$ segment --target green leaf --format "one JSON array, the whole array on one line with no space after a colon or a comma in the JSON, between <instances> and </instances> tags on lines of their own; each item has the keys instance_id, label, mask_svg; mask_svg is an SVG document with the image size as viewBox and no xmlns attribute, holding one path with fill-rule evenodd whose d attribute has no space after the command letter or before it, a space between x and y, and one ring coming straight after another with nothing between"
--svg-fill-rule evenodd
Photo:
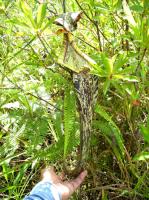
<instances>
[{"instance_id":1,"label":"green leaf","mask_svg":"<svg viewBox=\"0 0 149 200\"><path fill-rule=\"evenodd\" d=\"M148 118L147 125L146 126L142 125L140 126L140 130L143 136L145 141L148 143L149 143L149 116Z\"/></svg>"},{"instance_id":2,"label":"green leaf","mask_svg":"<svg viewBox=\"0 0 149 200\"><path fill-rule=\"evenodd\" d=\"M30 7L24 0L20 0L20 7L25 16L28 18L31 23L33 27L33 28L37 28L37 25L33 17L32 9Z\"/></svg>"},{"instance_id":3,"label":"green leaf","mask_svg":"<svg viewBox=\"0 0 149 200\"><path fill-rule=\"evenodd\" d=\"M131 74L135 72L136 66L128 66L130 67L125 67L125 68L118 71L118 74L127 74L125 75Z\"/></svg>"},{"instance_id":4,"label":"green leaf","mask_svg":"<svg viewBox=\"0 0 149 200\"><path fill-rule=\"evenodd\" d=\"M7 182L8 182L9 178L9 174L11 173L11 169L9 167L7 163L4 163L2 166L2 172Z\"/></svg>"},{"instance_id":5,"label":"green leaf","mask_svg":"<svg viewBox=\"0 0 149 200\"><path fill-rule=\"evenodd\" d=\"M124 11L125 14L128 21L132 26L136 26L136 23L133 16L128 4L126 0L123 0L122 3Z\"/></svg>"},{"instance_id":6,"label":"green leaf","mask_svg":"<svg viewBox=\"0 0 149 200\"><path fill-rule=\"evenodd\" d=\"M47 4L45 3L41 3L38 8L37 15L37 27L40 28L42 24L44 19L45 19L46 15L46 10Z\"/></svg>"},{"instance_id":7,"label":"green leaf","mask_svg":"<svg viewBox=\"0 0 149 200\"><path fill-rule=\"evenodd\" d=\"M108 56L107 58L105 54L101 54L101 58L105 69L108 76L110 76L112 74L113 70L113 60L108 58Z\"/></svg>"},{"instance_id":8,"label":"green leaf","mask_svg":"<svg viewBox=\"0 0 149 200\"><path fill-rule=\"evenodd\" d=\"M16 102L8 103L3 105L2 108L13 109L17 109L21 107L19 102L17 100Z\"/></svg>"},{"instance_id":9,"label":"green leaf","mask_svg":"<svg viewBox=\"0 0 149 200\"><path fill-rule=\"evenodd\" d=\"M106 80L104 83L103 88L104 94L105 96L110 86L111 80L107 79Z\"/></svg>"},{"instance_id":10,"label":"green leaf","mask_svg":"<svg viewBox=\"0 0 149 200\"><path fill-rule=\"evenodd\" d=\"M114 129L112 123L111 125L108 121L100 120L95 122L94 121L94 126L100 130L107 141L111 147L112 150L118 161L118 164L122 172L123 172L124 165L123 162L124 157L120 150L119 145L116 144L119 144L118 140L116 139L117 133L116 129Z\"/></svg>"},{"instance_id":11,"label":"green leaf","mask_svg":"<svg viewBox=\"0 0 149 200\"><path fill-rule=\"evenodd\" d=\"M55 144L50 145L50 146L43 150L42 150L39 152L38 153L36 156L37 156L37 158L47 159L47 157L50 161L55 162L59 159L62 159L63 146L64 144L63 137L61 137L59 141Z\"/></svg>"},{"instance_id":12,"label":"green leaf","mask_svg":"<svg viewBox=\"0 0 149 200\"><path fill-rule=\"evenodd\" d=\"M133 160L140 161L144 161L149 159L149 152L142 152L136 155L135 156L133 159Z\"/></svg>"},{"instance_id":13,"label":"green leaf","mask_svg":"<svg viewBox=\"0 0 149 200\"><path fill-rule=\"evenodd\" d=\"M128 59L125 53L121 54L120 54L114 64L113 74L114 73L121 71L120 70L127 61Z\"/></svg>"},{"instance_id":14,"label":"green leaf","mask_svg":"<svg viewBox=\"0 0 149 200\"><path fill-rule=\"evenodd\" d=\"M112 125L113 129L113 133L115 134L115 139L116 137L117 144L119 147L121 151L121 155L124 156L125 152L125 146L124 148L123 138L121 133L119 129L115 123L112 119L111 115L110 117L109 115L104 109L102 106L98 105L97 105L95 109L95 113L96 112L107 121Z\"/></svg>"},{"instance_id":15,"label":"green leaf","mask_svg":"<svg viewBox=\"0 0 149 200\"><path fill-rule=\"evenodd\" d=\"M135 76L130 75L132 76L130 76L124 75L121 79L125 81L134 82L139 82L138 78Z\"/></svg>"},{"instance_id":16,"label":"green leaf","mask_svg":"<svg viewBox=\"0 0 149 200\"><path fill-rule=\"evenodd\" d=\"M100 200L108 200L108 194L106 190L102 189L102 199Z\"/></svg>"},{"instance_id":17,"label":"green leaf","mask_svg":"<svg viewBox=\"0 0 149 200\"><path fill-rule=\"evenodd\" d=\"M91 74L92 74L96 75L100 77L107 77L108 76L104 69L101 68L101 66L96 65L95 64L94 69L91 70Z\"/></svg>"},{"instance_id":18,"label":"green leaf","mask_svg":"<svg viewBox=\"0 0 149 200\"><path fill-rule=\"evenodd\" d=\"M24 27L30 28L30 27L27 23L22 20L20 20L16 18L13 19L9 20L8 20L5 22L11 23L15 25L18 25Z\"/></svg>"},{"instance_id":19,"label":"green leaf","mask_svg":"<svg viewBox=\"0 0 149 200\"><path fill-rule=\"evenodd\" d=\"M147 0L143 0L144 13L147 15L149 14L149 1Z\"/></svg>"},{"instance_id":20,"label":"green leaf","mask_svg":"<svg viewBox=\"0 0 149 200\"><path fill-rule=\"evenodd\" d=\"M21 9L26 16L28 16L32 15L32 10L28 4L27 5L26 1L22 0L20 0L20 3L19 1Z\"/></svg>"},{"instance_id":21,"label":"green leaf","mask_svg":"<svg viewBox=\"0 0 149 200\"><path fill-rule=\"evenodd\" d=\"M43 31L47 29L53 22L55 20L50 20L52 21L47 21L46 23L42 23L41 30Z\"/></svg>"},{"instance_id":22,"label":"green leaf","mask_svg":"<svg viewBox=\"0 0 149 200\"><path fill-rule=\"evenodd\" d=\"M139 81L136 76L131 76L133 75L129 76L124 74L125 75L121 74L115 74L114 76L113 74L113 79L120 79L124 81L133 82L139 82Z\"/></svg>"},{"instance_id":23,"label":"green leaf","mask_svg":"<svg viewBox=\"0 0 149 200\"><path fill-rule=\"evenodd\" d=\"M73 91L69 89L66 89L65 93L64 104L64 138L65 136L64 141L64 159L69 151L70 145L71 143L72 145L72 138L74 138L74 134L76 134L72 131L74 130L75 118L76 109L75 96Z\"/></svg>"},{"instance_id":24,"label":"green leaf","mask_svg":"<svg viewBox=\"0 0 149 200\"><path fill-rule=\"evenodd\" d=\"M30 163L28 163L24 164L20 169L19 167L19 171L13 182L13 185L17 185L16 186L23 181L22 179L25 173L29 167L30 165Z\"/></svg>"},{"instance_id":25,"label":"green leaf","mask_svg":"<svg viewBox=\"0 0 149 200\"><path fill-rule=\"evenodd\" d=\"M139 2L138 4L131 6L131 10L142 13L143 12L143 8L140 4Z\"/></svg>"}]
</instances>

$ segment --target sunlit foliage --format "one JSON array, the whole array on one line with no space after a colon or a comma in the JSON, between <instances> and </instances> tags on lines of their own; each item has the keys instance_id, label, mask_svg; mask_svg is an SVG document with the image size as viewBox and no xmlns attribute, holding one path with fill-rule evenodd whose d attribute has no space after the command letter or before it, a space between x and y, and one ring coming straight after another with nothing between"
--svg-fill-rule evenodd
<instances>
[{"instance_id":1,"label":"sunlit foliage","mask_svg":"<svg viewBox=\"0 0 149 200\"><path fill-rule=\"evenodd\" d=\"M82 10L83 15L73 36L75 42L79 50L89 55L97 64L92 66L90 73L99 76L99 91L98 100L95 110L91 142L90 159L88 166L89 175L82 187L81 193L77 193L71 198L76 199L129 199L144 200L149 198L149 126L149 18L149 0L69 0L63 1L57 0L53 1L23 0L0 0L0 183L0 199L22 199L39 179L40 170L47 165L55 165L58 170L62 170L64 162L69 160L69 165L73 164L79 143L79 121L75 92L72 81L70 66L63 63L61 58L64 52L63 35L58 33L58 29L53 22L57 16L65 11L70 12Z\"/></svg>"}]
</instances>

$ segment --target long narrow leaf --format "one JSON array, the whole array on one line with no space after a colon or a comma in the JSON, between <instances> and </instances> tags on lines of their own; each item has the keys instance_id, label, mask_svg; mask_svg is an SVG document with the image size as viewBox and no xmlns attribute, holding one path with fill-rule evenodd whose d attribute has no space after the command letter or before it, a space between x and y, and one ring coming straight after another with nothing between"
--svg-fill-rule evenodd
<instances>
[{"instance_id":1,"label":"long narrow leaf","mask_svg":"<svg viewBox=\"0 0 149 200\"><path fill-rule=\"evenodd\" d=\"M111 76L110 75L112 74L113 68L113 63L112 59L109 59L108 56L107 58L105 54L101 54L101 58L104 65L104 67L106 71L107 75Z\"/></svg>"},{"instance_id":2,"label":"long narrow leaf","mask_svg":"<svg viewBox=\"0 0 149 200\"><path fill-rule=\"evenodd\" d=\"M136 23L133 16L128 4L126 0L123 0L122 3L125 14L128 21L132 26L136 26Z\"/></svg>"},{"instance_id":3,"label":"long narrow leaf","mask_svg":"<svg viewBox=\"0 0 149 200\"><path fill-rule=\"evenodd\" d=\"M115 138L117 142L117 144L119 147L121 151L122 156L124 155L125 151L123 140L122 135L119 129L115 123L112 119L111 115L110 117L109 115L104 109L102 106L98 105L97 104L95 111L102 117L112 125L111 127L112 127L114 135L115 135Z\"/></svg>"},{"instance_id":4,"label":"long narrow leaf","mask_svg":"<svg viewBox=\"0 0 149 200\"><path fill-rule=\"evenodd\" d=\"M35 21L33 17L32 9L30 7L26 2L21 0L20 3L20 7L25 16L28 18L31 23L33 27L33 28L37 28L36 22Z\"/></svg>"},{"instance_id":5,"label":"long narrow leaf","mask_svg":"<svg viewBox=\"0 0 149 200\"><path fill-rule=\"evenodd\" d=\"M44 19L45 19L46 13L46 8L47 4L45 3L43 3L39 5L37 13L37 27L40 28L42 24Z\"/></svg>"}]
</instances>

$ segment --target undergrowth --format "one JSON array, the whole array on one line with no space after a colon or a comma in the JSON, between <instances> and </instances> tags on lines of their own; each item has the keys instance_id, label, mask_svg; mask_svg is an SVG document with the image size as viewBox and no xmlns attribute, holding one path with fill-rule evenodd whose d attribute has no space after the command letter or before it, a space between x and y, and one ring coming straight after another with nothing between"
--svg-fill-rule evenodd
<instances>
[{"instance_id":1,"label":"undergrowth","mask_svg":"<svg viewBox=\"0 0 149 200\"><path fill-rule=\"evenodd\" d=\"M34 0L19 1L0 0L0 100L0 199L22 199L40 179L40 172L45 166L54 165L58 172L63 170L63 163L68 161L69 165L73 164L79 144L79 116L76 104L76 97L69 66L64 66L58 58L63 54L63 40L61 35L56 34L57 29L53 22L56 16L63 12L60 1L49 2L42 4ZM78 29L73 36L75 42L79 49L92 57L98 63L93 68L91 72L99 77L99 91L97 104L95 108L92 132L90 155L88 166L88 176L80 190L75 193L72 199L97 199L142 200L149 199L149 170L148 166L149 154L149 62L148 54L149 34L149 0L128 1L112 0L87 0L83 1L69 0L66 3L66 10L76 11L82 10L84 14L78 25Z\"/></svg>"}]
</instances>

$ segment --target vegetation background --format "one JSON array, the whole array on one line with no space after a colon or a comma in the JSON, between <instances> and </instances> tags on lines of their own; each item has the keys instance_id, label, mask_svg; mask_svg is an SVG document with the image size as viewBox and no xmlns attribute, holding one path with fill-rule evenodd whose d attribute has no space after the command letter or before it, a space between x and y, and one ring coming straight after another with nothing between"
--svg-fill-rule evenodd
<instances>
[{"instance_id":1,"label":"vegetation background","mask_svg":"<svg viewBox=\"0 0 149 200\"><path fill-rule=\"evenodd\" d=\"M99 76L99 96L95 111L91 144L89 170L89 175L81 189L71 199L96 199L142 200L149 199L149 99L149 0L56 0L52 1L18 0L0 0L0 199L22 199L39 179L40 170L47 165L55 165L57 170L61 170L64 160L73 160L73 154L79 144L79 122L75 102L76 98L71 77L69 73L69 66L64 66L59 59L63 53L63 38L61 34L56 34L57 28L53 23L56 17L64 11L64 3L68 12L83 10L83 18L79 21L77 31L72 35L79 49L92 57L98 63L91 73Z\"/></svg>"}]
</instances>

